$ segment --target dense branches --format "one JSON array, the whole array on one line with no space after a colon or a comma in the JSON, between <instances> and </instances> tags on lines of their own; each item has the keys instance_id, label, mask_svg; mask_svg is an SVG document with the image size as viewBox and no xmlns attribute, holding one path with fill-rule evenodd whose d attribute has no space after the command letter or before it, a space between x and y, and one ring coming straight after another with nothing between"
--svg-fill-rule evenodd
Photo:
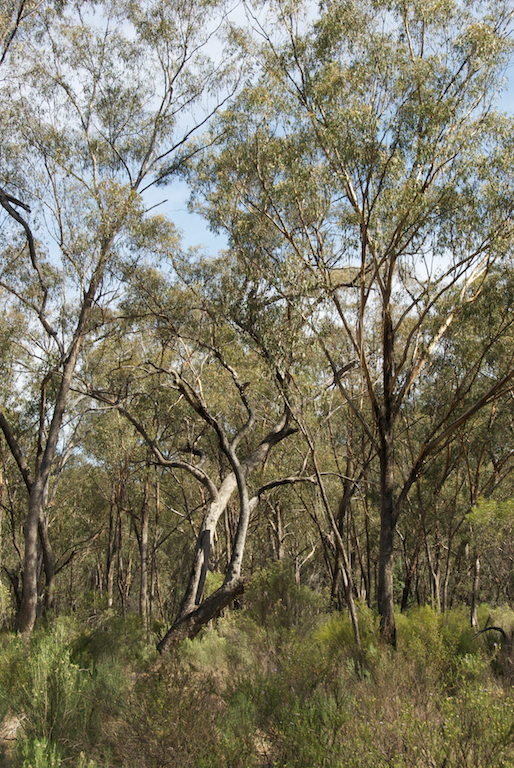
<instances>
[{"instance_id":1,"label":"dense branches","mask_svg":"<svg viewBox=\"0 0 514 768\"><path fill-rule=\"evenodd\" d=\"M324 2L316 15L310 4L245 5L247 25L221 2L105 3L9 2L0 14L0 116L3 138L0 177L0 297L3 313L0 353L5 375L0 383L0 506L10 536L0 538L3 567L15 598L18 629L30 635L39 610L77 607L75 579L97 609L135 611L131 596L138 585L137 608L148 631L157 617L161 627L160 650L194 633L242 594L246 578L272 558L288 560L296 581L307 579L349 613L359 645L359 601L378 608L385 640L395 643L394 605L431 599L442 611L461 598L475 606L480 591L478 573L486 574L488 595L511 595L504 565L493 554L494 537L483 532L494 519L508 531L511 519L501 506L510 493L513 457L511 401L514 375L512 249L513 227L512 120L493 108L511 52L509 4L349 2ZM181 175L193 188L192 204L226 240L227 248L216 255L184 250L174 224L165 213L155 192Z\"/></svg>"}]
</instances>

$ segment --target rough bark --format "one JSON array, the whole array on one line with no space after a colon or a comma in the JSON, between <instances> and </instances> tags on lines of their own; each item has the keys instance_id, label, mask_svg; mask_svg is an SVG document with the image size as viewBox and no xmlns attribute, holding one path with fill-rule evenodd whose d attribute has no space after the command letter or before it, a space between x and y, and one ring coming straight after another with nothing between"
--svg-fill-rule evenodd
<instances>
[{"instance_id":1,"label":"rough bark","mask_svg":"<svg viewBox=\"0 0 514 768\"><path fill-rule=\"evenodd\" d=\"M48 530L48 524L42 508L41 511L41 516L38 522L38 529L39 539L42 550L45 579L44 606L45 610L49 612L53 612L54 604L55 578L56 577L55 562L54 558Z\"/></svg>"},{"instance_id":2,"label":"rough bark","mask_svg":"<svg viewBox=\"0 0 514 768\"><path fill-rule=\"evenodd\" d=\"M84 294L79 315L67 355L62 361L61 378L45 444L37 461L34 479L30 488L27 518L25 522L25 546L22 601L17 619L17 627L22 634L29 635L32 631L36 620L37 600L37 542L39 521L43 516L45 496L52 466L54 461L63 418L78 358L87 330L87 323L94 300L103 277L106 263L116 233L112 232L103 242L100 256L87 290ZM20 461L14 453L25 479L25 475L20 462L23 458L19 449ZM4 428L4 433L9 444L9 438Z\"/></svg>"}]
</instances>

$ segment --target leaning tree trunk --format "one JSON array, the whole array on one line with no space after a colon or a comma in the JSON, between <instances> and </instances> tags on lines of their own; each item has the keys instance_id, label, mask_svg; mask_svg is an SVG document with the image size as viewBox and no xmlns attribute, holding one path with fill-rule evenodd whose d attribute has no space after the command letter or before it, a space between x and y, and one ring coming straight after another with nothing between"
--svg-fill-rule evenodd
<instances>
[{"instance_id":1,"label":"leaning tree trunk","mask_svg":"<svg viewBox=\"0 0 514 768\"><path fill-rule=\"evenodd\" d=\"M224 451L230 458L239 494L239 516L237 528L233 544L231 558L226 571L223 585L203 603L188 613L182 612L178 619L157 646L158 650L162 653L182 639L195 637L203 626L216 616L239 595L244 591L244 584L241 578L241 570L245 545L252 508L256 506L257 500L250 502L246 480L246 467L240 464L233 449L226 442L223 446Z\"/></svg>"},{"instance_id":2,"label":"leaning tree trunk","mask_svg":"<svg viewBox=\"0 0 514 768\"><path fill-rule=\"evenodd\" d=\"M218 489L213 492L213 497L203 521L196 543L193 563L187 587L181 606L178 619L182 619L192 612L196 610L201 603L208 569L211 548L217 524L238 486L236 472L232 471L224 479ZM274 446L296 431L289 425L289 414L285 413L268 435L261 442L257 447L241 464L241 468L245 481L255 468L263 464ZM257 503L252 500L251 504Z\"/></svg>"}]
</instances>

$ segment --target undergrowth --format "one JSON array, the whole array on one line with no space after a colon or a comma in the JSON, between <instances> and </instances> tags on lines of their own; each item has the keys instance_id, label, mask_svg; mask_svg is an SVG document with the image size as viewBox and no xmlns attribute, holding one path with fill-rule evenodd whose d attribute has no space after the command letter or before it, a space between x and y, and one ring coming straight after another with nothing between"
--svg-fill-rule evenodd
<instances>
[{"instance_id":1,"label":"undergrowth","mask_svg":"<svg viewBox=\"0 0 514 768\"><path fill-rule=\"evenodd\" d=\"M359 607L362 649L357 651L347 616L323 611L320 601L289 583L287 594L266 613L261 590L256 604L249 601L245 610L231 612L193 641L184 642L156 668L155 638L147 638L136 620L124 623L110 619L92 631L65 617L50 628L38 630L28 644L12 633L0 637L0 718L18 717L23 722L8 764L22 768L165 768L318 768L392 767L485 768L492 765L514 768L514 713L510 649L502 646L497 631L477 636L469 629L467 613L458 609L442 616L426 606L397 617L398 643L396 651L381 644L375 615L366 607ZM478 613L482 625L503 626L508 636L514 627L514 614L507 608L494 611L483 605ZM273 578L267 575L269 599L274 600Z\"/></svg>"}]
</instances>

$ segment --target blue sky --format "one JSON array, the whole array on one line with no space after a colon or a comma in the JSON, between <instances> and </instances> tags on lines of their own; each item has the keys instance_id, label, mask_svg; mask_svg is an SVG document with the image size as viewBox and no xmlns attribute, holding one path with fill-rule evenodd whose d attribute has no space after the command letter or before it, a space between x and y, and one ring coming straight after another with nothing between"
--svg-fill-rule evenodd
<instances>
[{"instance_id":1,"label":"blue sky","mask_svg":"<svg viewBox=\"0 0 514 768\"><path fill-rule=\"evenodd\" d=\"M187 205L190 193L187 184L181 180L174 180L170 187L161 187L153 190L151 194L151 204L156 205L163 200L163 204L155 209L155 213L161 212L166 213L169 218L182 233L184 247L202 246L215 255L219 249L226 247L226 239L216 235L210 231L207 222L201 215L190 213Z\"/></svg>"}]
</instances>

